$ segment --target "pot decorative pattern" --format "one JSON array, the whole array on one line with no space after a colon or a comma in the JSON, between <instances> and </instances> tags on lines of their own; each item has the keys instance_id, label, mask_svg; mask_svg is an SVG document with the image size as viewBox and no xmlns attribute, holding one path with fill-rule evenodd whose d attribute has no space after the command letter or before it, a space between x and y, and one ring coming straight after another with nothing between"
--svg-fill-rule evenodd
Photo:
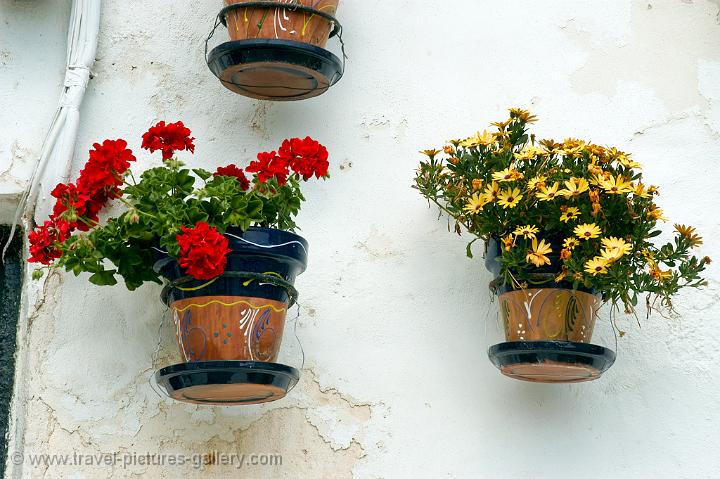
<instances>
[{"instance_id":1,"label":"pot decorative pattern","mask_svg":"<svg viewBox=\"0 0 720 479\"><path fill-rule=\"evenodd\" d=\"M188 362L214 360L239 360L271 362L276 360L281 344L287 310L287 303L263 298L236 296L202 296L175 301L171 305L175 322L177 341L184 360Z\"/></svg>"},{"instance_id":2,"label":"pot decorative pattern","mask_svg":"<svg viewBox=\"0 0 720 479\"><path fill-rule=\"evenodd\" d=\"M288 7L249 7L229 12L227 16L227 26L231 40L239 40L259 38L282 39L300 41L324 48L327 42L332 27L329 21L315 14L292 9L294 4L299 4L311 7L318 11L331 15L335 15L340 0L279 0L286 3ZM226 5L239 4L245 3L250 0L225 0Z\"/></svg>"},{"instance_id":3,"label":"pot decorative pattern","mask_svg":"<svg viewBox=\"0 0 720 479\"><path fill-rule=\"evenodd\" d=\"M600 303L599 298L589 293L569 289L535 288L507 292L500 295L500 310L507 341L567 341L587 343L591 340Z\"/></svg>"}]
</instances>

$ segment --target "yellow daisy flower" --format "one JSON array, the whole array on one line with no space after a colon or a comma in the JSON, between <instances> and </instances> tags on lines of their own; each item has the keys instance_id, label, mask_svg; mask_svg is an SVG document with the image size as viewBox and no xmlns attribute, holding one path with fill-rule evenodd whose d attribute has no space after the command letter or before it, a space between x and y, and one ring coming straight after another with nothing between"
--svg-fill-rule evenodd
<instances>
[{"instance_id":1,"label":"yellow daisy flower","mask_svg":"<svg viewBox=\"0 0 720 479\"><path fill-rule=\"evenodd\" d=\"M435 156L441 152L441 150L434 149L430 149L426 150L423 150L419 152L429 157L430 159L434 159Z\"/></svg>"},{"instance_id":2,"label":"yellow daisy flower","mask_svg":"<svg viewBox=\"0 0 720 479\"><path fill-rule=\"evenodd\" d=\"M488 146L495 143L495 139L494 135L484 130L483 133L478 132L474 135L461 142L460 141L460 145L467 148L472 147L476 147L481 145Z\"/></svg>"},{"instance_id":3,"label":"yellow daisy flower","mask_svg":"<svg viewBox=\"0 0 720 479\"><path fill-rule=\"evenodd\" d=\"M537 189L544 188L545 186L546 176L542 175L538 176L536 176L531 179L528 181L527 190L530 191Z\"/></svg>"},{"instance_id":4,"label":"yellow daisy flower","mask_svg":"<svg viewBox=\"0 0 720 479\"><path fill-rule=\"evenodd\" d=\"M572 157L580 156L585 148L585 141L571 138L566 138L562 145L562 149L559 153L565 156Z\"/></svg>"},{"instance_id":5,"label":"yellow daisy flower","mask_svg":"<svg viewBox=\"0 0 720 479\"><path fill-rule=\"evenodd\" d=\"M512 168L507 168L501 171L493 173L492 179L497 181L502 182L514 181L518 179L522 179L523 175L518 171Z\"/></svg>"},{"instance_id":6,"label":"yellow daisy flower","mask_svg":"<svg viewBox=\"0 0 720 479\"><path fill-rule=\"evenodd\" d=\"M677 224L675 224L674 227L679 234L690 242L692 247L696 247L703 244L703 238L696 234L696 230L694 227Z\"/></svg>"},{"instance_id":7,"label":"yellow daisy flower","mask_svg":"<svg viewBox=\"0 0 720 479\"><path fill-rule=\"evenodd\" d=\"M560 219L561 221L566 223L570 220L577 218L580 214L580 210L576 207L569 207L561 214Z\"/></svg>"},{"instance_id":8,"label":"yellow daisy flower","mask_svg":"<svg viewBox=\"0 0 720 479\"><path fill-rule=\"evenodd\" d=\"M577 198L581 194L589 189L589 185L586 179L580 178L571 177L569 181L565 181L564 184L566 188L558 192L558 194L567 198Z\"/></svg>"},{"instance_id":9,"label":"yellow daisy flower","mask_svg":"<svg viewBox=\"0 0 720 479\"><path fill-rule=\"evenodd\" d=\"M487 203L495 202L498 198L500 193L500 189L499 185L495 180L491 184L486 186L483 194Z\"/></svg>"},{"instance_id":10,"label":"yellow daisy flower","mask_svg":"<svg viewBox=\"0 0 720 479\"><path fill-rule=\"evenodd\" d=\"M467 203L464 208L464 210L469 212L475 214L481 211L486 203L485 198L483 195L477 193L472 195Z\"/></svg>"},{"instance_id":11,"label":"yellow daisy flower","mask_svg":"<svg viewBox=\"0 0 720 479\"><path fill-rule=\"evenodd\" d=\"M615 253L620 255L615 259L618 259L623 256L631 253L632 249L632 245L624 240L623 239L610 236L611 237L602 238L601 242L604 249L610 252L617 250ZM610 257L615 257L609 253ZM606 257L604 253L603 252L603 257Z\"/></svg>"},{"instance_id":12,"label":"yellow daisy flower","mask_svg":"<svg viewBox=\"0 0 720 479\"><path fill-rule=\"evenodd\" d=\"M550 201L556 198L558 195L559 182L555 182L552 186L542 188L540 191L536 193L536 198L542 201Z\"/></svg>"},{"instance_id":13,"label":"yellow daisy flower","mask_svg":"<svg viewBox=\"0 0 720 479\"><path fill-rule=\"evenodd\" d=\"M503 191L498 197L498 204L502 206L504 209L509 208L514 208L519 202L523 197L519 188L509 189Z\"/></svg>"},{"instance_id":14,"label":"yellow daisy flower","mask_svg":"<svg viewBox=\"0 0 720 479\"><path fill-rule=\"evenodd\" d=\"M633 194L637 197L646 198L652 197L651 196L651 195L649 191L648 191L643 183L638 183L634 188Z\"/></svg>"},{"instance_id":15,"label":"yellow daisy flower","mask_svg":"<svg viewBox=\"0 0 720 479\"><path fill-rule=\"evenodd\" d=\"M563 247L569 250L572 250L580 244L579 240L573 237L571 237L564 240Z\"/></svg>"},{"instance_id":16,"label":"yellow daisy flower","mask_svg":"<svg viewBox=\"0 0 720 479\"><path fill-rule=\"evenodd\" d=\"M652 204L649 209L647 216L652 219L657 220L667 221L667 219L663 214L663 210L657 207L657 205L653 204Z\"/></svg>"},{"instance_id":17,"label":"yellow daisy flower","mask_svg":"<svg viewBox=\"0 0 720 479\"><path fill-rule=\"evenodd\" d=\"M512 234L508 234L502 238L502 240L505 250L508 251L514 246L515 239Z\"/></svg>"},{"instance_id":18,"label":"yellow daisy flower","mask_svg":"<svg viewBox=\"0 0 720 479\"><path fill-rule=\"evenodd\" d=\"M586 224L576 226L573 231L578 238L587 240L599 237L602 232L600 228L594 223Z\"/></svg>"},{"instance_id":19,"label":"yellow daisy flower","mask_svg":"<svg viewBox=\"0 0 720 479\"><path fill-rule=\"evenodd\" d=\"M477 191L481 189L483 184L483 182L481 179L477 179L477 178L472 180L472 185L473 191Z\"/></svg>"},{"instance_id":20,"label":"yellow daisy flower","mask_svg":"<svg viewBox=\"0 0 720 479\"><path fill-rule=\"evenodd\" d=\"M599 185L609 194L621 194L630 193L634 191L634 187L631 182L625 180L625 178L621 175L616 176L618 177L611 176L608 178L598 178Z\"/></svg>"},{"instance_id":21,"label":"yellow daisy flower","mask_svg":"<svg viewBox=\"0 0 720 479\"><path fill-rule=\"evenodd\" d=\"M567 268L566 266L562 266L561 272L555 277L554 281L558 283L562 281L567 275Z\"/></svg>"},{"instance_id":22,"label":"yellow daisy flower","mask_svg":"<svg viewBox=\"0 0 720 479\"><path fill-rule=\"evenodd\" d=\"M514 153L514 157L518 160L522 161L525 160L530 160L539 157L546 156L547 152L543 149L533 145L527 145L522 151L518 153Z\"/></svg>"},{"instance_id":23,"label":"yellow daisy flower","mask_svg":"<svg viewBox=\"0 0 720 479\"><path fill-rule=\"evenodd\" d=\"M601 257L597 256L592 259L587 261L585 264L585 271L590 274L594 276L598 274L606 274L608 264L607 260Z\"/></svg>"},{"instance_id":24,"label":"yellow daisy flower","mask_svg":"<svg viewBox=\"0 0 720 479\"><path fill-rule=\"evenodd\" d=\"M525 226L521 226L516 229L513 234L516 236L522 236L526 238L532 239L536 237L536 234L540 231L537 227L533 225L527 225Z\"/></svg>"},{"instance_id":25,"label":"yellow daisy flower","mask_svg":"<svg viewBox=\"0 0 720 479\"><path fill-rule=\"evenodd\" d=\"M668 278L672 277L672 273L670 270L666 271L662 271L657 265L653 264L650 268L650 274L656 281L661 282Z\"/></svg>"},{"instance_id":26,"label":"yellow daisy flower","mask_svg":"<svg viewBox=\"0 0 720 479\"><path fill-rule=\"evenodd\" d=\"M542 240L538 245L537 238L533 238L532 243L532 248L526 256L526 261L538 267L551 264L550 259L546 255L552 252L551 246Z\"/></svg>"},{"instance_id":27,"label":"yellow daisy flower","mask_svg":"<svg viewBox=\"0 0 720 479\"><path fill-rule=\"evenodd\" d=\"M624 254L622 250L618 248L606 248L601 251L601 257L607 261L609 265L610 264L620 259Z\"/></svg>"},{"instance_id":28,"label":"yellow daisy flower","mask_svg":"<svg viewBox=\"0 0 720 479\"><path fill-rule=\"evenodd\" d=\"M602 167L601 167L595 163L592 163L588 165L588 170L591 174L596 175L600 175L604 172L603 171Z\"/></svg>"},{"instance_id":29,"label":"yellow daisy flower","mask_svg":"<svg viewBox=\"0 0 720 479\"><path fill-rule=\"evenodd\" d=\"M619 163L627 168L634 169L641 169L643 165L630 159L630 154L622 153L616 158Z\"/></svg>"},{"instance_id":30,"label":"yellow daisy flower","mask_svg":"<svg viewBox=\"0 0 720 479\"><path fill-rule=\"evenodd\" d=\"M510 108L509 110L511 119L515 119L516 118L526 123L532 123L536 121L537 117L531 114L529 111L517 108Z\"/></svg>"},{"instance_id":31,"label":"yellow daisy flower","mask_svg":"<svg viewBox=\"0 0 720 479\"><path fill-rule=\"evenodd\" d=\"M493 122L489 125L497 127L499 131L504 131L510 123L511 121L509 120L505 120L507 121L501 121Z\"/></svg>"}]
</instances>

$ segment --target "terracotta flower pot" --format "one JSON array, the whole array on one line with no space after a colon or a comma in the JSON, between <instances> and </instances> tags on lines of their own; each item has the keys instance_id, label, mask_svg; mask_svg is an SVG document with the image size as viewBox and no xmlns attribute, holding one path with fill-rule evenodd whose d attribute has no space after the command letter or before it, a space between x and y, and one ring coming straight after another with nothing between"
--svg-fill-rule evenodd
<instances>
[{"instance_id":1,"label":"terracotta flower pot","mask_svg":"<svg viewBox=\"0 0 720 479\"><path fill-rule=\"evenodd\" d=\"M499 297L499 306L507 341L569 341L583 343L590 343L600 302L598 297L586 292L567 289L540 288L503 292Z\"/></svg>"},{"instance_id":2,"label":"terracotta flower pot","mask_svg":"<svg viewBox=\"0 0 720 479\"><path fill-rule=\"evenodd\" d=\"M185 362L227 360L274 362L280 349L289 299L288 290L275 284L264 283L260 280L229 276L222 276L210 281L194 280L172 288L165 300L173 312L179 348ZM307 243L302 237L285 231L263 228L251 228L245 232L228 230L230 252L226 272L255 273L280 278L292 285L298 275L304 271L307 263ZM156 254L155 270L172 282L186 276L175 260L166 255Z\"/></svg>"},{"instance_id":3,"label":"terracotta flower pot","mask_svg":"<svg viewBox=\"0 0 720 479\"><path fill-rule=\"evenodd\" d=\"M601 303L599 297L587 291L565 288L552 281L549 287L538 287L515 290L505 287L498 291L501 316L507 341L567 341L589 343L592 337L597 313ZM495 275L499 275L501 267L499 260L502 254L500 243L493 239L488 243L485 258L486 268ZM553 277L556 276L558 268L551 265L537 270ZM553 262L559 261L559 257L551 255L550 257Z\"/></svg>"},{"instance_id":4,"label":"terracotta flower pot","mask_svg":"<svg viewBox=\"0 0 720 479\"><path fill-rule=\"evenodd\" d=\"M310 12L292 10L292 4L301 4L334 16L340 0L284 0L288 7L251 7L230 11L227 15L227 27L231 40L262 39L278 39L291 40L306 43L324 48L327 43L332 27L331 22ZM226 5L247 3L252 0L225 0Z\"/></svg>"},{"instance_id":5,"label":"terracotta flower pot","mask_svg":"<svg viewBox=\"0 0 720 479\"><path fill-rule=\"evenodd\" d=\"M506 342L489 347L488 355L495 366L506 376L527 381L551 383L565 383L595 380L614 363L615 353L608 349L591 343L592 337L601 300L599 296L587 291L565 288L551 281L548 287L532 287L518 290L496 284L501 318L503 323ZM492 239L487 246L485 261L486 267L495 275L499 275L501 268L500 260L502 253L499 243ZM557 274L559 258L551 257L552 264L538 271L553 279Z\"/></svg>"}]
</instances>

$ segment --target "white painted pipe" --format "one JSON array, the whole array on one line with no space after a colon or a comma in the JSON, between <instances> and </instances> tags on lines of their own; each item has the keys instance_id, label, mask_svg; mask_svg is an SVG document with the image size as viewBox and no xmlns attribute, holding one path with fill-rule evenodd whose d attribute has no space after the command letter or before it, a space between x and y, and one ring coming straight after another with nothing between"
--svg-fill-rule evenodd
<instances>
[{"instance_id":1,"label":"white painted pipe","mask_svg":"<svg viewBox=\"0 0 720 479\"><path fill-rule=\"evenodd\" d=\"M44 142L28 186L25 191L17 208L11 238L16 226L23 218L27 221L34 217L35 223L42 223L49 214L54 203L49 194L57 183L67 181L71 171L80 118L80 109L90 78L96 55L99 32L101 0L73 0L68 32L66 70L63 90L50 128ZM9 243L2 249L3 256Z\"/></svg>"}]
</instances>

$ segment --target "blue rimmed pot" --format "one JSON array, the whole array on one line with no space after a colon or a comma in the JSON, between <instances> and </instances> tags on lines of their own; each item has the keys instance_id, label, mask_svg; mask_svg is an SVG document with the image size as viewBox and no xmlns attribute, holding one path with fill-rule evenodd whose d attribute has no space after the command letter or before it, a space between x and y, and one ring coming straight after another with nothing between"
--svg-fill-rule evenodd
<instances>
[{"instance_id":1,"label":"blue rimmed pot","mask_svg":"<svg viewBox=\"0 0 720 479\"><path fill-rule=\"evenodd\" d=\"M154 270L169 281L162 293L163 300L173 312L177 339L181 354L186 362L203 361L251 361L274 362L280 350L287 311L298 295L293 282L307 267L308 245L305 239L291 232L268 228L253 227L245 231L229 227L226 233L231 251L227 256L226 273L209 281L196 280L187 276L175 259L158 250L152 250L155 258Z\"/></svg>"}]
</instances>

